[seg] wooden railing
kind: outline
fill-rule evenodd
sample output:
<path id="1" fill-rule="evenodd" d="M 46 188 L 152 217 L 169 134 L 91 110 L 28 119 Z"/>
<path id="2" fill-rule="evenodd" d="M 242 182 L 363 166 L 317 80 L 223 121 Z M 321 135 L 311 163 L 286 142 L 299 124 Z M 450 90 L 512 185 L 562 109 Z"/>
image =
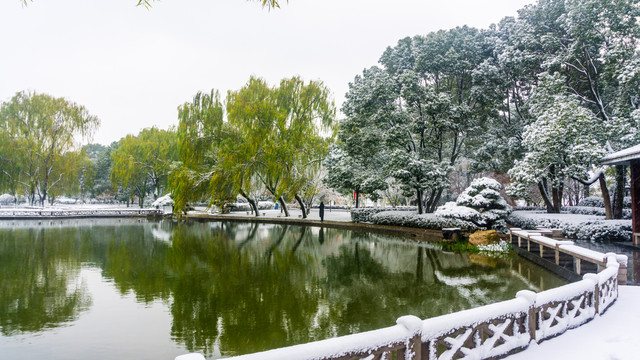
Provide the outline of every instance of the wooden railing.
<path id="1" fill-rule="evenodd" d="M 478 359 L 496 359 L 526 349 L 531 342 L 539 343 L 592 320 L 598 314 L 603 314 L 618 298 L 618 276 L 623 258 L 614 254 L 602 254 L 602 270 L 597 274 L 586 274 L 581 281 L 538 293 L 526 290 L 518 292 L 514 299 L 424 320 L 411 316 L 405 316 L 397 319 L 397 325 L 382 329 L 252 354 L 229 358 L 229 360 L 272 360 L 279 359 L 302 360 L 330 360 L 419 359 L 436 360 L 469 358 Z M 175 359 L 185 360 L 202 358 L 200 354 L 187 354 Z M 541 243 L 548 240 L 536 239 Z M 590 255 L 584 255 L 591 260 Z"/>
<path id="2" fill-rule="evenodd" d="M 155 209 L 95 209 L 73 210 L 69 210 L 27 209 L 0 209 L 0 219 L 25 219 L 48 218 L 71 218 L 94 217 L 149 217 L 162 216 L 164 211 Z"/>

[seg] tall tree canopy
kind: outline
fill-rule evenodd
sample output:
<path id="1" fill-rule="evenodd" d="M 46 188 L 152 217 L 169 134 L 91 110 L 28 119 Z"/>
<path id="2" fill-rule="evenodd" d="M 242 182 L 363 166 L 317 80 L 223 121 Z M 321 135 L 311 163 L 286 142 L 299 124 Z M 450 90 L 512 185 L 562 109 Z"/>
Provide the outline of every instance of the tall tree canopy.
<path id="1" fill-rule="evenodd" d="M 0 181 L 0 185 L 11 191 L 26 194 L 32 204 L 37 200 L 43 205 L 47 198 L 49 191 L 60 183 L 76 177 L 73 174 L 75 167 L 71 153 L 79 150 L 78 140 L 89 138 L 100 123 L 97 117 L 90 115 L 84 107 L 62 98 L 56 98 L 49 95 L 32 92 L 19 92 L 9 101 L 0 105 L 0 167 L 4 180 Z"/>
<path id="2" fill-rule="evenodd" d="M 119 141 L 118 148 L 111 153 L 111 179 L 112 185 L 131 197 L 136 196 L 139 202 L 139 207 L 143 206 L 145 197 L 150 193 L 156 200 L 166 186 L 170 168 L 173 161 L 177 160 L 177 148 L 176 133 L 171 130 L 162 130 L 152 127 L 141 131 L 138 136 L 128 135 Z"/>
<path id="3" fill-rule="evenodd" d="M 484 104 L 479 99 L 479 92 L 475 91 L 473 74 L 487 57 L 483 33 L 473 28 L 461 27 L 400 40 L 396 46 L 385 51 L 380 60 L 383 68 L 375 67 L 366 70 L 351 83 L 343 109 L 346 117 L 340 124 L 338 147 L 329 159 L 329 182 L 340 187 L 354 186 L 353 190 L 370 192 L 385 189 L 385 177 L 393 177 L 402 185 L 406 192 L 414 192 L 420 212 L 432 212 L 436 207 L 444 190 L 449 186 L 449 173 L 452 166 L 463 155 L 471 134 L 479 130 L 482 122 L 487 116 Z M 341 177 L 339 173 L 350 174 L 344 167 L 350 167 L 360 173 Z M 342 184 L 333 180 L 343 178 Z"/>
<path id="4" fill-rule="evenodd" d="M 522 45 L 521 50 L 528 58 L 535 59 L 540 65 L 539 78 L 557 77 L 563 84 L 554 87 L 554 93 L 546 111 L 534 113 L 539 119 L 526 132 L 533 134 L 538 126 L 545 127 L 552 114 L 551 108 L 558 109 L 553 116 L 557 122 L 570 111 L 576 115 L 567 125 L 576 126 L 588 116 L 597 120 L 590 128 L 580 127 L 580 139 L 598 139 L 591 147 L 591 152 L 599 152 L 598 148 L 613 151 L 637 144 L 640 140 L 640 134 L 638 130 L 640 89 L 640 64 L 637 39 L 640 34 L 640 27 L 637 20 L 640 13 L 639 0 L 600 1 L 596 0 L 541 0 L 536 4 L 525 7 L 520 13 L 520 17 L 514 26 L 518 31 L 513 32 L 512 38 L 519 38 Z M 614 217 L 622 216 L 622 200 L 624 193 L 625 167 L 617 166 L 616 189 Z M 544 169 L 558 169 L 563 165 L 554 159 L 560 159 L 566 150 L 559 145 L 545 149 L 547 154 L 555 149 L 554 157 L 546 157 L 546 163 L 539 166 Z M 583 174 L 573 174 L 577 178 L 586 179 L 591 160 L 580 161 Z M 561 176 L 551 182 L 556 191 L 563 188 L 566 177 Z M 527 157 L 532 158 L 538 149 L 528 140 Z M 559 211 L 559 202 L 548 202 L 548 211 Z M 567 134 L 566 138 L 571 138 L 571 134 Z M 581 158 L 575 155 L 574 160 Z"/>
<path id="5" fill-rule="evenodd" d="M 303 198 L 318 171 L 328 146 L 335 114 L 335 109 L 328 90 L 320 81 L 305 82 L 297 77 L 282 80 L 279 86 L 271 87 L 264 80 L 252 77 L 246 85 L 238 91 L 228 91 L 225 108 L 221 103 L 218 93 L 213 91 L 209 94 L 197 93 L 192 103 L 185 104 L 179 108 L 180 124 L 178 128 L 180 143 L 181 164 L 172 172 L 172 187 L 177 204 L 184 205 L 195 189 L 195 197 L 209 199 L 212 205 L 222 205 L 231 201 L 238 194 L 246 198 L 257 216 L 257 198 L 266 191 L 274 200 L 279 201 L 285 212 L 287 200 L 296 199 L 304 210 Z"/>

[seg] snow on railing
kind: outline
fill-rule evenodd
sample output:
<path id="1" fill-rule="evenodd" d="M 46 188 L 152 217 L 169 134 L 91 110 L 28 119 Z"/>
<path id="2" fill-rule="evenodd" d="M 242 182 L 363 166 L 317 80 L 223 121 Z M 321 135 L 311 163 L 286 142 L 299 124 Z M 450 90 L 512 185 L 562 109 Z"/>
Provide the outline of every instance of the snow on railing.
<path id="1" fill-rule="evenodd" d="M 585 274 L 580 281 L 538 293 L 527 290 L 519 291 L 514 299 L 424 320 L 409 315 L 399 318 L 395 326 L 387 328 L 252 354 L 229 358 L 229 360 L 264 360 L 279 359 L 302 360 L 336 360 L 413 359 L 439 360 L 464 358 L 477 359 L 495 359 L 526 349 L 532 341 L 538 343 L 546 339 L 560 335 L 569 329 L 577 327 L 591 320 L 598 314 L 602 314 L 618 298 L 618 270 L 623 259 L 615 254 L 609 253 L 604 256 L 606 269 L 597 274 Z M 204 359 L 200 354 L 186 354 L 175 359 L 190 360 Z"/>
<path id="2" fill-rule="evenodd" d="M 539 256 L 540 258 L 549 260 L 560 266 L 564 265 L 571 268 L 577 275 L 583 275 L 585 269 L 582 262 L 588 262 L 597 266 L 597 272 L 599 272 L 607 267 L 608 257 L 613 256 L 612 262 L 616 262 L 620 265 L 618 268 L 618 280 L 620 284 L 625 285 L 627 280 L 627 256 L 610 253 L 606 254 L 577 246 L 571 241 L 556 240 L 541 235 L 540 230 L 528 231 L 515 228 L 511 228 L 511 234 L 512 246 L 524 249 L 531 253 Z"/>
<path id="3" fill-rule="evenodd" d="M 46 218 L 66 218 L 89 217 L 123 217 L 142 216 L 162 216 L 163 214 L 162 210 L 152 209 L 88 209 L 78 210 L 56 209 L 0 209 L 0 219 L 23 219 Z"/>

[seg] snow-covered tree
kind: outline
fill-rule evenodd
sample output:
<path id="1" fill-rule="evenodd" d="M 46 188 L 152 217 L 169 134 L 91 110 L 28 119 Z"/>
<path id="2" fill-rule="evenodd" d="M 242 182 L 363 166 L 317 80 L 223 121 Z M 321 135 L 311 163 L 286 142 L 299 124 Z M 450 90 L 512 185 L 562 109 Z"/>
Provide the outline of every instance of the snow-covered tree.
<path id="1" fill-rule="evenodd" d="M 436 210 L 435 214 L 440 216 L 460 219 L 472 222 L 478 226 L 490 229 L 504 230 L 506 227 L 506 219 L 511 212 L 511 208 L 502 197 L 500 194 L 502 187 L 499 182 L 490 178 L 485 177 L 473 180 L 471 184 L 463 193 L 459 195 L 455 202 L 448 202 Z"/>
<path id="2" fill-rule="evenodd" d="M 559 75 L 543 74 L 541 84 L 536 90 L 532 100 L 531 110 L 537 120 L 525 128 L 523 144 L 527 150 L 524 159 L 516 162 L 514 168 L 509 171 L 515 185 L 509 187 L 508 192 L 511 196 L 523 198 L 525 194 L 519 193 L 529 185 L 536 185 L 545 203 L 548 212 L 560 212 L 566 178 L 584 178 L 590 169 L 606 152 L 602 145 L 602 134 L 598 131 L 600 122 L 590 111 L 581 105 L 575 97 L 567 96 L 562 90 L 566 81 Z"/>
<path id="3" fill-rule="evenodd" d="M 392 177 L 399 182 L 405 192 L 411 191 L 417 200 L 419 213 L 434 212 L 444 191 L 449 185 L 449 174 L 453 166 L 463 155 L 471 138 L 479 132 L 486 117 L 485 104 L 473 86 L 472 73 L 487 56 L 482 32 L 474 28 L 462 27 L 454 29 L 430 33 L 424 36 L 407 37 L 385 51 L 380 60 L 382 67 L 368 68 L 351 83 L 343 109 L 346 119 L 341 122 L 337 145 L 352 159 L 352 163 L 370 171 L 377 181 Z M 375 181 L 383 186 L 385 182 Z"/>
<path id="4" fill-rule="evenodd" d="M 637 40 L 640 36 L 640 0 L 603 1 L 599 0 L 542 0 L 519 11 L 519 22 L 529 36 L 521 49 L 532 58 L 543 59 L 541 70 L 553 75 L 559 74 L 563 77 L 565 86 L 557 95 L 564 94 L 592 113 L 599 121 L 592 130 L 599 132 L 607 151 L 615 151 L 638 143 L 640 134 L 636 115 L 640 105 L 640 65 Z M 614 205 L 614 217 L 622 216 L 622 201 L 624 194 L 625 166 L 616 166 L 616 189 Z"/>

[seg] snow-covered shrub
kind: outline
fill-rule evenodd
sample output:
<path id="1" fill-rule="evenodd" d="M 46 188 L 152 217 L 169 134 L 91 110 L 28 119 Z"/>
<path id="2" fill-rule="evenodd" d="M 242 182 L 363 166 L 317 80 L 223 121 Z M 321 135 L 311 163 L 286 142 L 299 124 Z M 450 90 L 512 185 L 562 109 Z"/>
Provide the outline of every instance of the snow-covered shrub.
<path id="1" fill-rule="evenodd" d="M 559 228 L 563 230 L 563 234 L 568 238 L 575 239 L 606 242 L 617 241 L 630 241 L 632 232 L 630 220 L 598 220 L 600 219 L 582 221 L 569 218 L 568 219 L 543 217 L 544 214 L 528 214 L 533 216 L 529 216 L 525 213 L 516 213 L 511 214 L 507 222 L 515 227 L 525 229 L 548 228 Z"/>
<path id="2" fill-rule="evenodd" d="M 61 196 L 56 198 L 54 203 L 59 204 L 69 205 L 71 204 L 75 204 L 79 201 L 76 199 L 70 198 L 63 196 Z"/>
<path id="3" fill-rule="evenodd" d="M 351 210 L 351 220 L 354 222 L 371 222 L 371 216 L 381 212 L 387 211 L 391 211 L 416 212 L 418 207 L 414 207 L 408 206 L 410 207 L 386 208 L 379 207 L 377 208 L 355 208 Z"/>
<path id="4" fill-rule="evenodd" d="M 507 223 L 515 227 L 528 230 L 535 229 L 540 226 L 538 220 L 528 217 L 524 216 L 517 212 L 513 212 L 507 219 Z"/>
<path id="5" fill-rule="evenodd" d="M 259 201 L 258 204 L 258 209 L 261 210 L 269 210 L 274 209 L 275 205 L 275 203 L 270 201 Z"/>
<path id="6" fill-rule="evenodd" d="M 577 206 L 582 207 L 595 207 L 604 208 L 604 199 L 599 197 L 595 197 L 591 196 L 592 197 L 587 197 L 582 199 L 579 201 Z"/>
<path id="7" fill-rule="evenodd" d="M 159 208 L 165 206 L 170 206 L 174 204 L 174 203 L 170 195 L 171 194 L 167 194 L 161 197 L 160 197 L 154 201 L 154 202 L 150 205 L 155 208 Z"/>
<path id="8" fill-rule="evenodd" d="M 384 211 L 373 215 L 370 217 L 370 221 L 375 224 L 397 226 L 412 227 L 430 229 L 457 228 L 470 231 L 479 230 L 479 227 L 470 222 L 461 219 L 444 217 L 433 214 L 421 214 L 421 215 L 410 212 L 402 211 Z"/>
<path id="9" fill-rule="evenodd" d="M 438 216 L 458 219 L 474 223 L 479 227 L 485 227 L 490 229 L 505 230 L 506 226 L 505 220 L 511 212 L 511 208 L 502 197 L 500 193 L 502 186 L 496 180 L 487 177 L 473 180 L 470 186 L 462 193 L 458 197 L 455 202 L 449 202 L 437 209 L 435 213 Z"/>
<path id="10" fill-rule="evenodd" d="M 587 197 L 585 198 L 584 198 L 579 201 L 577 206 L 588 207 L 597 207 L 604 208 L 604 199 L 600 197 Z M 626 208 L 630 209 L 631 207 L 631 198 L 629 197 L 624 197 L 623 203 L 623 207 Z"/>
<path id="11" fill-rule="evenodd" d="M 577 206 L 573 207 L 568 205 L 567 207 L 563 207 L 563 211 L 573 214 L 592 215 L 605 216 L 606 214 L 604 207 L 597 207 Z M 623 211 L 623 219 L 631 219 L 631 210 L 624 208 Z"/>
<path id="12" fill-rule="evenodd" d="M 596 221 L 592 221 L 575 224 L 567 224 L 563 229 L 563 233 L 569 238 L 593 241 L 608 242 L 619 242 L 630 241 L 632 233 L 631 225 L 629 221 L 601 220 Z"/>
<path id="13" fill-rule="evenodd" d="M 250 204 L 247 202 L 242 203 L 238 202 L 234 202 L 236 203 L 232 203 L 227 206 L 227 209 L 232 212 L 252 211 Z"/>
<path id="14" fill-rule="evenodd" d="M 514 211 L 545 211 L 546 208 L 545 207 L 535 206 L 516 206 L 511 208 Z"/>
<path id="15" fill-rule="evenodd" d="M 0 205 L 6 205 L 13 204 L 15 201 L 15 197 L 9 194 L 4 194 L 0 195 Z"/>
<path id="16" fill-rule="evenodd" d="M 479 252 L 486 252 L 493 253 L 495 252 L 506 253 L 510 252 L 512 248 L 510 243 L 507 242 L 503 240 L 499 241 L 500 242 L 484 245 L 478 245 L 477 247 Z"/>

